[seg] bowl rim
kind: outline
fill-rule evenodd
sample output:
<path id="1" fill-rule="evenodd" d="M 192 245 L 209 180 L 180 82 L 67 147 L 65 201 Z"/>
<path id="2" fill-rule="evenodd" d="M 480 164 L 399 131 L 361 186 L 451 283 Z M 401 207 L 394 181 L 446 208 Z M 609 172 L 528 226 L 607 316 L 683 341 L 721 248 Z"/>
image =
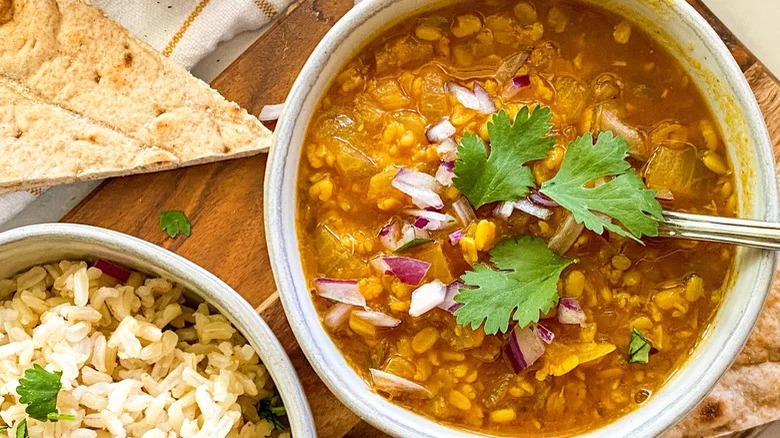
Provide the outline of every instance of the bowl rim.
<path id="1" fill-rule="evenodd" d="M 53 241 L 66 245 L 71 242 L 101 247 L 111 252 L 120 252 L 154 266 L 164 276 L 177 283 L 185 283 L 191 286 L 186 289 L 219 309 L 251 344 L 268 371 L 284 403 L 293 436 L 314 437 L 316 433 L 310 408 L 301 383 L 289 357 L 270 327 L 245 299 L 222 280 L 196 264 L 168 250 L 138 238 L 119 232 L 89 225 L 58 223 L 47 223 L 16 228 L 0 233 L 0 252 L 4 247 L 36 241 Z M 42 255 L 40 259 L 45 263 L 46 256 Z"/>
<path id="2" fill-rule="evenodd" d="M 283 224 L 297 219 L 283 214 L 282 203 L 291 201 L 282 198 L 287 161 L 300 159 L 299 154 L 293 155 L 288 153 L 295 128 L 308 129 L 309 118 L 299 122 L 299 112 L 312 92 L 317 79 L 337 47 L 350 40 L 353 32 L 368 20 L 392 5 L 393 0 L 363 0 L 334 25 L 313 51 L 291 89 L 276 127 L 267 165 L 264 187 L 265 230 L 272 268 L 285 312 L 298 342 L 311 365 L 330 390 L 352 411 L 377 428 L 393 436 L 432 438 L 442 433 L 459 438 L 488 435 L 482 433 L 440 423 L 401 407 L 403 414 L 394 409 L 397 405 L 379 396 L 373 397 L 363 391 L 358 395 L 348 392 L 345 377 L 339 375 L 344 356 L 331 344 L 318 344 L 313 336 L 325 331 L 318 320 L 315 324 L 305 320 L 303 306 L 313 306 L 311 299 L 302 302 L 295 290 L 293 272 L 286 255 L 299 254 L 286 243 Z M 684 0 L 664 0 L 664 4 L 680 21 L 691 28 L 726 73 L 728 85 L 733 88 L 739 109 L 743 111 L 753 137 L 761 170 L 759 174 L 766 204 L 765 220 L 778 221 L 778 196 L 772 146 L 762 114 L 744 75 L 721 39 L 705 20 Z M 724 348 L 714 361 L 707 365 L 706 373 L 692 390 L 677 397 L 677 411 L 665 410 L 660 418 L 645 418 L 633 425 L 632 430 L 643 437 L 658 436 L 678 422 L 710 391 L 735 359 L 754 327 L 769 291 L 778 255 L 763 253 L 759 273 L 736 330 L 722 342 Z M 432 424 L 422 431 L 401 420 L 417 416 Z M 621 417 L 606 425 L 583 433 L 588 436 L 605 436 L 600 433 L 604 428 L 622 421 L 626 417 Z M 324 353 L 334 349 L 343 359 L 336 364 L 326 361 Z M 438 7 L 449 2 L 433 0 Z M 350 367 L 349 373 L 357 375 Z"/>

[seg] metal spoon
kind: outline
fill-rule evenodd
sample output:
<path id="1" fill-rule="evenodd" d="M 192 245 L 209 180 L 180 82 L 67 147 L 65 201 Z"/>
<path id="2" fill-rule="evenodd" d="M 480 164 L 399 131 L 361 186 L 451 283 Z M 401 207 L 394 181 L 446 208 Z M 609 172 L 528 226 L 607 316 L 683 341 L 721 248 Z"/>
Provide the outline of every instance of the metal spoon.
<path id="1" fill-rule="evenodd" d="M 751 220 L 663 211 L 663 218 L 659 226 L 659 236 L 739 245 L 770 250 L 780 250 L 780 223 L 774 223 Z"/>

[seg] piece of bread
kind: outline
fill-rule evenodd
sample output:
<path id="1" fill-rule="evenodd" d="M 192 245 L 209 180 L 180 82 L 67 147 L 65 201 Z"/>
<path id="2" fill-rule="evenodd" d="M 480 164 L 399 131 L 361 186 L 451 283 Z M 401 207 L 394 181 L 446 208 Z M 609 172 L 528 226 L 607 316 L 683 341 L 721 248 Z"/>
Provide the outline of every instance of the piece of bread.
<path id="1" fill-rule="evenodd" d="M 0 193 L 68 182 L 165 169 L 249 155 L 269 148 L 271 133 L 257 119 L 130 34 L 127 30 L 107 17 L 98 9 L 79 0 L 0 0 L 0 170 Z"/>

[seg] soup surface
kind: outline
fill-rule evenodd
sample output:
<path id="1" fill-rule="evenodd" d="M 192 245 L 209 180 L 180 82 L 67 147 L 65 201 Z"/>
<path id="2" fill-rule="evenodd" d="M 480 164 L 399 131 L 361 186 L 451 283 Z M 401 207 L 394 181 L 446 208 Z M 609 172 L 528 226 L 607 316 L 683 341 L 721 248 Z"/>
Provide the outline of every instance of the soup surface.
<path id="1" fill-rule="evenodd" d="M 381 33 L 343 67 L 322 99 L 309 126 L 300 165 L 297 221 L 304 268 L 325 327 L 349 362 L 376 390 L 399 404 L 440 422 L 500 435 L 567 435 L 597 428 L 640 406 L 683 364 L 702 335 L 719 304 L 733 261 L 733 249 L 713 244 L 653 238 L 654 231 L 626 232 L 630 222 L 603 206 L 598 220 L 614 227 L 609 231 L 582 226 L 575 207 L 582 199 L 567 204 L 550 182 L 559 173 L 580 135 L 580 162 L 589 167 L 607 153 L 582 158 L 587 147 L 629 151 L 625 159 L 639 176 L 631 191 L 588 202 L 619 205 L 647 203 L 642 221 L 664 209 L 715 215 L 734 216 L 736 203 L 732 173 L 718 128 L 697 88 L 673 56 L 628 21 L 600 9 L 575 2 L 478 0 L 415 16 Z M 586 180 L 579 194 L 617 185 L 635 174 L 624 169 Z M 533 139 L 544 146 L 541 156 L 527 156 L 523 165 L 505 164 L 497 178 L 492 172 L 500 157 L 528 149 Z M 530 189 L 517 198 L 492 201 L 507 180 L 528 175 Z M 468 158 L 463 144 L 486 145 L 492 161 L 467 174 Z M 550 272 L 541 277 L 512 277 L 537 255 L 550 262 Z M 516 125 L 540 123 L 539 134 L 529 127 L 507 142 L 507 115 Z M 468 184 L 481 177 L 489 182 L 478 195 Z M 649 200 L 626 200 L 638 193 L 652 193 Z M 516 299 L 501 316 L 506 296 Z M 527 302 L 546 293 L 536 308 Z"/>

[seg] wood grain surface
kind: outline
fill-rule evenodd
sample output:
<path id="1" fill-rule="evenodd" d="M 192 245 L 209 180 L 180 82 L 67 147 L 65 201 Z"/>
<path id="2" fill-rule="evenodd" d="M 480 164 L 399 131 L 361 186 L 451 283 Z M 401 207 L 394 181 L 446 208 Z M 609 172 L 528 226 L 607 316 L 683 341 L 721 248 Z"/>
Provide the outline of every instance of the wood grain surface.
<path id="1" fill-rule="evenodd" d="M 337 437 L 368 438 L 386 436 L 351 413 L 329 392 L 313 371 L 296 343 L 279 302 L 269 264 L 263 225 L 263 179 L 267 157 L 261 156 L 152 174 L 113 179 L 103 183 L 62 220 L 69 222 L 95 225 L 127 233 L 174 251 L 219 276 L 258 309 L 282 342 L 299 374 L 313 410 L 319 436 L 326 438 Z M 265 104 L 283 102 L 304 62 L 321 38 L 353 4 L 353 0 L 300 0 L 211 84 L 223 94 L 257 115 Z M 766 117 L 775 149 L 780 148 L 780 86 L 768 70 L 698 1 L 689 0 L 722 36 L 745 73 Z M 158 212 L 172 209 L 184 210 L 193 224 L 192 237 L 171 239 L 158 227 Z"/>

